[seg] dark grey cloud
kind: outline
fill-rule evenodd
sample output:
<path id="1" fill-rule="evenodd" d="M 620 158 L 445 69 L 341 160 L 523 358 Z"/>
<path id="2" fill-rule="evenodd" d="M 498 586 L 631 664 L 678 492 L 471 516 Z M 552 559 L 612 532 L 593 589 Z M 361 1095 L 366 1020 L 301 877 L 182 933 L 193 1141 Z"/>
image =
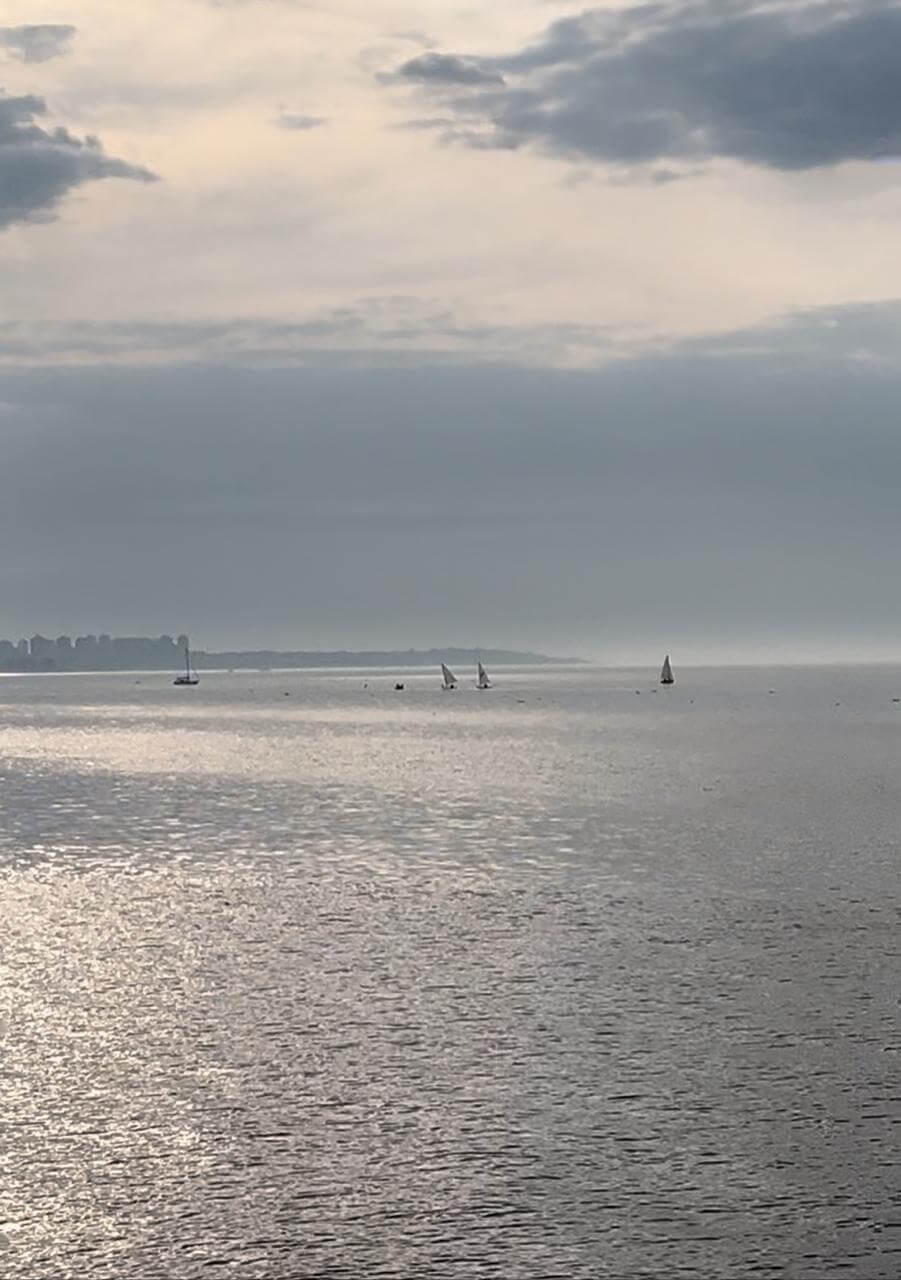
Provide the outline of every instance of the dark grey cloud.
<path id="1" fill-rule="evenodd" d="M 43 129 L 35 120 L 47 113 L 44 99 L 34 95 L 8 97 L 0 95 L 0 228 L 17 223 L 49 218 L 66 193 L 82 184 L 110 177 L 126 178 L 143 182 L 156 181 L 156 175 L 144 168 L 105 154 L 99 141 L 93 137 L 78 138 L 62 127 Z"/>
<path id="2" fill-rule="evenodd" d="M 276 123 L 279 128 L 296 131 L 307 131 L 315 129 L 329 123 L 325 117 L 284 110 L 276 117 Z"/>
<path id="3" fill-rule="evenodd" d="M 590 652 L 730 644 L 737 658 L 776 636 L 797 655 L 820 656 L 839 640 L 895 644 L 901 619 L 897 582 L 900 369 L 854 358 L 862 348 L 890 350 L 901 319 L 901 304 L 804 314 L 706 350 L 684 344 L 578 373 L 495 366 L 241 368 L 222 366 L 8 370 L 0 410 L 5 456 L 0 475 L 0 631 L 159 630 L 175 617 L 203 643 L 389 644 L 504 643 Z M 795 353 L 778 348 L 787 328 Z"/>
<path id="4" fill-rule="evenodd" d="M 27 24 L 25 25 L 0 27 L 0 47 L 6 48 L 9 52 L 27 62 L 41 62 L 68 53 L 77 28 L 66 24 Z"/>
<path id="5" fill-rule="evenodd" d="M 397 79 L 416 82 L 423 84 L 454 85 L 502 85 L 505 81 L 500 73 L 482 64 L 479 60 L 434 52 L 428 52 L 408 60 L 399 66 L 394 74 Z"/>
<path id="6" fill-rule="evenodd" d="M 620 10 L 595 9 L 552 23 L 537 42 L 503 57 L 446 55 L 448 71 L 418 58 L 399 67 L 395 76 L 448 88 L 445 105 L 458 117 L 457 139 L 471 145 L 509 145 L 512 137 L 561 156 L 630 166 L 667 160 L 690 164 L 716 156 L 783 170 L 801 170 L 851 161 L 901 158 L 901 4 L 896 0 L 826 0 L 822 3 L 779 0 L 664 0 Z M 451 74 L 456 65 L 469 69 L 470 80 Z"/>

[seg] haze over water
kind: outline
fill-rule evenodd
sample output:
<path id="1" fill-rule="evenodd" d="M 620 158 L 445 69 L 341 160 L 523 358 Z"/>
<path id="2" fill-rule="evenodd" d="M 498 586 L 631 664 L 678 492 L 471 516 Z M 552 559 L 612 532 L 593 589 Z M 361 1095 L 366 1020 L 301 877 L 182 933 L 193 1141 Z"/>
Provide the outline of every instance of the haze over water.
<path id="1" fill-rule="evenodd" d="M 493 691 L 442 693 L 437 673 L 407 673 L 402 694 L 384 672 L 204 674 L 199 688 L 178 690 L 162 675 L 12 677 L 0 680 L 0 918 L 3 1028 L 0 1274 L 8 1280 L 338 1277 L 772 1277 L 889 1280 L 901 1270 L 898 1168 L 898 849 L 901 806 L 901 671 L 889 668 L 679 670 L 674 689 L 655 691 L 654 673 L 579 669 L 496 671 Z"/>

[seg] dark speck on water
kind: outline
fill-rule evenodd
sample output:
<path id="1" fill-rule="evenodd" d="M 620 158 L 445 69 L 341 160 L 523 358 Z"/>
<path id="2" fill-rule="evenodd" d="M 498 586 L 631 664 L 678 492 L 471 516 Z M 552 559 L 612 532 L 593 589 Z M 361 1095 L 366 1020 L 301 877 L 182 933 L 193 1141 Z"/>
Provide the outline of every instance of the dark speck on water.
<path id="1" fill-rule="evenodd" d="M 876 669 L 782 670 L 775 704 L 759 671 L 685 669 L 665 700 L 624 698 L 652 673 L 582 669 L 500 669 L 491 700 L 465 686 L 447 700 L 432 672 L 403 672 L 409 696 L 399 701 L 386 680 L 360 695 L 365 673 L 298 673 L 290 708 L 278 709 L 279 676 L 206 673 L 190 704 L 161 676 L 38 676 L 0 681 L 0 935 L 2 1280 L 198 1280 L 215 1272 L 262 1280 L 379 1280 L 772 1278 L 894 1280 L 901 1274 L 898 1151 L 898 865 L 901 795 L 896 719 Z"/>

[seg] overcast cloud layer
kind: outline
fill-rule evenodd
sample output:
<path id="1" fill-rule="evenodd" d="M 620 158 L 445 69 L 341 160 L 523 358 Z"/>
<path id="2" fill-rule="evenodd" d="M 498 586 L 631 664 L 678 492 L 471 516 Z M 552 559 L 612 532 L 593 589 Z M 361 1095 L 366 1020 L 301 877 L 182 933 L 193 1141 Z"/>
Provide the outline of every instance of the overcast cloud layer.
<path id="1" fill-rule="evenodd" d="M 1 633 L 189 630 L 200 645 L 371 646 L 497 643 L 656 662 L 667 647 L 684 656 L 890 656 L 899 650 L 897 478 L 901 381 L 901 4 L 885 0 L 816 4 L 738 0 L 584 6 L 505 0 L 473 10 L 433 0 L 154 0 L 62 0 L 40 13 L 32 0 L 8 0 L 0 33 L 0 255 Z"/>
<path id="2" fill-rule="evenodd" d="M 896 424 L 901 372 L 809 353 L 790 361 L 777 354 L 680 354 L 621 362 L 594 373 L 431 367 L 387 369 L 69 371 L 8 379 L 4 429 L 12 462 L 0 481 L 5 555 L 0 584 L 9 622 L 27 617 L 53 633 L 64 628 L 189 629 L 202 643 L 334 645 L 520 644 L 650 663 L 668 646 L 686 657 L 835 656 L 855 651 L 888 657 L 901 620 L 901 599 L 894 587 L 901 540 L 896 509 L 901 440 Z"/>

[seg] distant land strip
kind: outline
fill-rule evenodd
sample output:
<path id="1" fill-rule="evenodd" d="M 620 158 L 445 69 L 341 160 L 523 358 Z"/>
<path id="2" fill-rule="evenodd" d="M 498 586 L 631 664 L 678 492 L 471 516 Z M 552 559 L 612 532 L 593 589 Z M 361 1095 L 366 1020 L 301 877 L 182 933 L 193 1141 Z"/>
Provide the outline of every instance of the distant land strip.
<path id="1" fill-rule="evenodd" d="M 183 667 L 187 636 L 117 637 L 101 634 L 72 638 L 65 635 L 52 639 L 39 635 L 15 643 L 0 639 L 0 671 L 11 673 L 66 671 L 173 670 Z M 391 651 L 292 651 L 264 650 L 210 652 L 191 648 L 191 664 L 198 670 L 223 669 L 303 669 L 341 667 L 374 667 L 397 668 L 438 666 L 442 661 L 452 665 L 474 665 L 478 659 L 489 665 L 534 665 L 582 662 L 574 657 L 562 658 L 531 652 L 493 648 L 463 648 L 450 646 L 442 649 Z"/>
<path id="2" fill-rule="evenodd" d="M 442 661 L 451 665 L 475 665 L 477 659 L 488 665 L 534 665 L 582 662 L 576 658 L 561 658 L 530 652 L 500 649 L 468 649 L 450 647 L 443 649 L 392 651 L 324 651 L 296 652 L 258 651 L 226 653 L 201 653 L 196 654 L 198 668 L 266 668 L 393 667 L 438 666 Z"/>

